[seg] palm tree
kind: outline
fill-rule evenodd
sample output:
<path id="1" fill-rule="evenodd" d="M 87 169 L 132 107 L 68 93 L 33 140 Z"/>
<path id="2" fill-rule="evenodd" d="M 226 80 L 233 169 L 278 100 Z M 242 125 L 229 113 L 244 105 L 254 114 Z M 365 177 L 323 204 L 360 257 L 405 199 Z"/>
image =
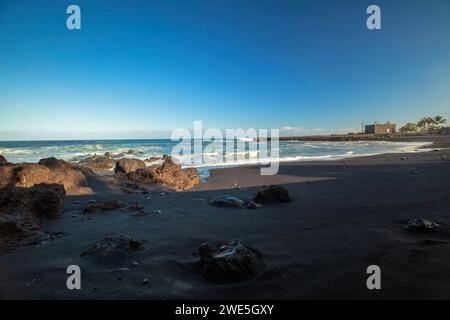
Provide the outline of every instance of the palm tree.
<path id="1" fill-rule="evenodd" d="M 418 123 L 418 125 L 419 127 L 424 129 L 427 130 L 429 125 L 433 123 L 434 123 L 434 119 L 430 117 L 425 117 L 421 119 Z"/>
<path id="2" fill-rule="evenodd" d="M 433 124 L 437 126 L 437 127 L 441 127 L 442 126 L 446 123 L 446 119 L 441 116 L 437 115 L 439 116 L 434 117 L 433 120 Z"/>

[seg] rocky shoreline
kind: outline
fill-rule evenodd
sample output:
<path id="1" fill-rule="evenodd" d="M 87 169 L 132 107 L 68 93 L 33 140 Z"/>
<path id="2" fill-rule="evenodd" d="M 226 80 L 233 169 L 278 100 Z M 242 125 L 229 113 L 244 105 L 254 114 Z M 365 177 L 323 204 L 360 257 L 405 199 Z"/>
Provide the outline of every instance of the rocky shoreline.
<path id="1" fill-rule="evenodd" d="M 197 170 L 193 168 L 182 169 L 181 165 L 168 156 L 161 158 L 162 164 L 149 167 L 142 160 L 130 158 L 120 158 L 116 160 L 111 154 L 83 159 L 78 165 L 54 158 L 41 159 L 37 164 L 27 163 L 20 163 L 16 164 L 8 162 L 6 158 L 0 155 L 0 254 L 4 253 L 15 246 L 37 243 L 43 236 L 40 227 L 43 218 L 56 219 L 61 218 L 63 212 L 66 195 L 74 196 L 91 195 L 96 192 L 89 185 L 89 180 L 97 177 L 96 171 L 114 168 L 115 173 L 108 182 L 112 185 L 120 185 L 124 193 L 136 190 L 148 193 L 147 189 L 159 184 L 163 189 L 171 191 L 188 191 L 201 182 Z M 118 209 L 122 207 L 118 202 L 111 201 L 106 203 L 92 205 L 85 210 L 86 213 Z M 131 149 L 126 155 L 134 154 Z"/>

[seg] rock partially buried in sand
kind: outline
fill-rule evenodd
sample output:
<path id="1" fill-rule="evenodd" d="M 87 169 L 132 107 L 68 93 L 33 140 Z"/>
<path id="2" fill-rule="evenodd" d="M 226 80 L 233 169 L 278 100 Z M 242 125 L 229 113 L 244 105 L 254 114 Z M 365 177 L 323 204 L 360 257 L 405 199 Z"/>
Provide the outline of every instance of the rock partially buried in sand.
<path id="1" fill-rule="evenodd" d="M 212 206 L 221 207 L 238 208 L 242 208 L 244 205 L 244 201 L 236 197 L 229 195 L 223 195 L 218 197 L 217 197 L 209 202 Z"/>
<path id="2" fill-rule="evenodd" d="M 122 173 L 126 174 L 132 172 L 133 172 L 139 169 L 146 168 L 146 166 L 145 162 L 139 159 L 134 159 L 125 158 L 118 160 L 116 163 L 115 169 L 115 173 Z"/>
<path id="3" fill-rule="evenodd" d="M 124 206 L 126 205 L 117 200 L 113 200 L 109 201 L 97 202 L 93 203 L 84 210 L 85 213 L 96 213 L 106 211 L 114 210 L 122 208 L 126 207 Z"/>
<path id="4" fill-rule="evenodd" d="M 288 191 L 284 187 L 275 185 L 270 185 L 270 186 L 263 190 L 264 191 L 259 191 L 254 199 L 255 203 L 275 203 L 279 202 L 283 203 L 287 203 L 292 201 Z"/>
<path id="5" fill-rule="evenodd" d="M 405 230 L 409 232 L 435 232 L 440 231 L 439 229 L 440 225 L 432 221 L 425 219 L 419 218 L 415 218 L 417 219 L 412 219 L 408 221 L 406 225 L 404 227 Z"/>
<path id="6" fill-rule="evenodd" d="M 98 242 L 92 246 L 82 253 L 81 253 L 80 257 L 83 257 L 87 255 L 93 255 L 102 258 L 122 258 L 126 257 L 131 254 L 144 249 L 144 245 L 142 241 L 135 239 L 125 235 L 108 235 L 102 240 Z"/>
<path id="7" fill-rule="evenodd" d="M 201 273 L 207 278 L 222 281 L 240 281 L 248 279 L 254 276 L 257 271 L 257 257 L 255 253 L 238 241 L 235 241 L 230 244 L 217 248 L 213 243 L 205 243 L 200 246 L 199 250 L 201 261 Z"/>

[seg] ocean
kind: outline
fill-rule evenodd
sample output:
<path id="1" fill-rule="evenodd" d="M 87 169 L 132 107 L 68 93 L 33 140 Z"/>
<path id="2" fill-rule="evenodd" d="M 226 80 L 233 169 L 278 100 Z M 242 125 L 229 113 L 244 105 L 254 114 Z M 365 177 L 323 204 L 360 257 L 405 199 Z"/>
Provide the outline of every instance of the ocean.
<path id="1" fill-rule="evenodd" d="M 16 163 L 21 162 L 27 162 L 34 163 L 43 158 L 50 157 L 76 162 L 94 155 L 101 155 L 107 152 L 115 154 L 122 153 L 132 150 L 137 154 L 125 156 L 143 159 L 162 156 L 164 154 L 171 154 L 172 150 L 179 142 L 168 139 L 150 139 L 146 140 L 94 140 L 60 141 L 0 141 L 0 152 L 8 161 Z M 278 155 L 274 156 L 270 153 L 272 149 L 268 146 L 269 153 L 268 158 L 273 161 L 277 160 L 281 162 L 290 161 L 325 160 L 331 160 L 387 153 L 395 153 L 419 151 L 418 148 L 423 147 L 427 143 L 407 142 L 363 141 L 339 142 L 324 142 L 280 141 L 277 149 Z M 207 163 L 193 164 L 191 156 L 185 154 L 178 157 L 184 167 L 192 166 L 205 169 L 228 166 L 223 157 L 235 157 L 235 162 L 231 165 L 243 165 L 260 163 L 262 150 L 250 150 L 250 145 L 247 140 L 244 149 L 231 151 L 227 151 L 224 146 L 223 153 L 205 150 L 202 154 Z M 203 149 L 211 143 L 203 141 Z"/>

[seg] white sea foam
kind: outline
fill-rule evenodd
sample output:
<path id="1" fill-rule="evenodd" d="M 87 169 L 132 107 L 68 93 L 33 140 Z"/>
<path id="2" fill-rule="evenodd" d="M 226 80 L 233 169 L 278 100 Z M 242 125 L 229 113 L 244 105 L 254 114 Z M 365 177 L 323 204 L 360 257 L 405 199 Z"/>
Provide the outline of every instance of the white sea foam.
<path id="1" fill-rule="evenodd" d="M 259 164 L 278 161 L 278 162 L 324 160 L 331 160 L 388 153 L 416 152 L 429 151 L 430 149 L 425 147 L 431 143 L 405 142 L 368 141 L 332 142 L 321 142 L 281 141 L 277 149 L 269 150 L 236 150 L 231 154 L 226 154 L 227 150 L 224 147 L 225 156 L 217 151 L 203 154 L 204 163 L 197 165 L 193 165 L 193 155 L 182 155 L 178 157 L 184 167 L 193 166 L 200 168 L 205 168 Z M 178 143 L 167 140 L 149 141 L 142 140 L 136 143 L 132 141 L 103 141 L 53 142 L 21 142 L 16 144 L 12 143 L 0 142 L 0 153 L 12 162 L 36 162 L 40 159 L 51 156 L 71 161 L 78 161 L 84 158 L 109 152 L 116 154 L 124 153 L 131 149 L 142 154 L 132 155 L 123 155 L 124 157 L 144 159 L 151 157 L 160 157 L 164 154 L 171 154 L 172 148 Z M 275 153 L 279 153 L 279 157 L 270 157 Z M 237 161 L 225 161 L 237 158 Z"/>

